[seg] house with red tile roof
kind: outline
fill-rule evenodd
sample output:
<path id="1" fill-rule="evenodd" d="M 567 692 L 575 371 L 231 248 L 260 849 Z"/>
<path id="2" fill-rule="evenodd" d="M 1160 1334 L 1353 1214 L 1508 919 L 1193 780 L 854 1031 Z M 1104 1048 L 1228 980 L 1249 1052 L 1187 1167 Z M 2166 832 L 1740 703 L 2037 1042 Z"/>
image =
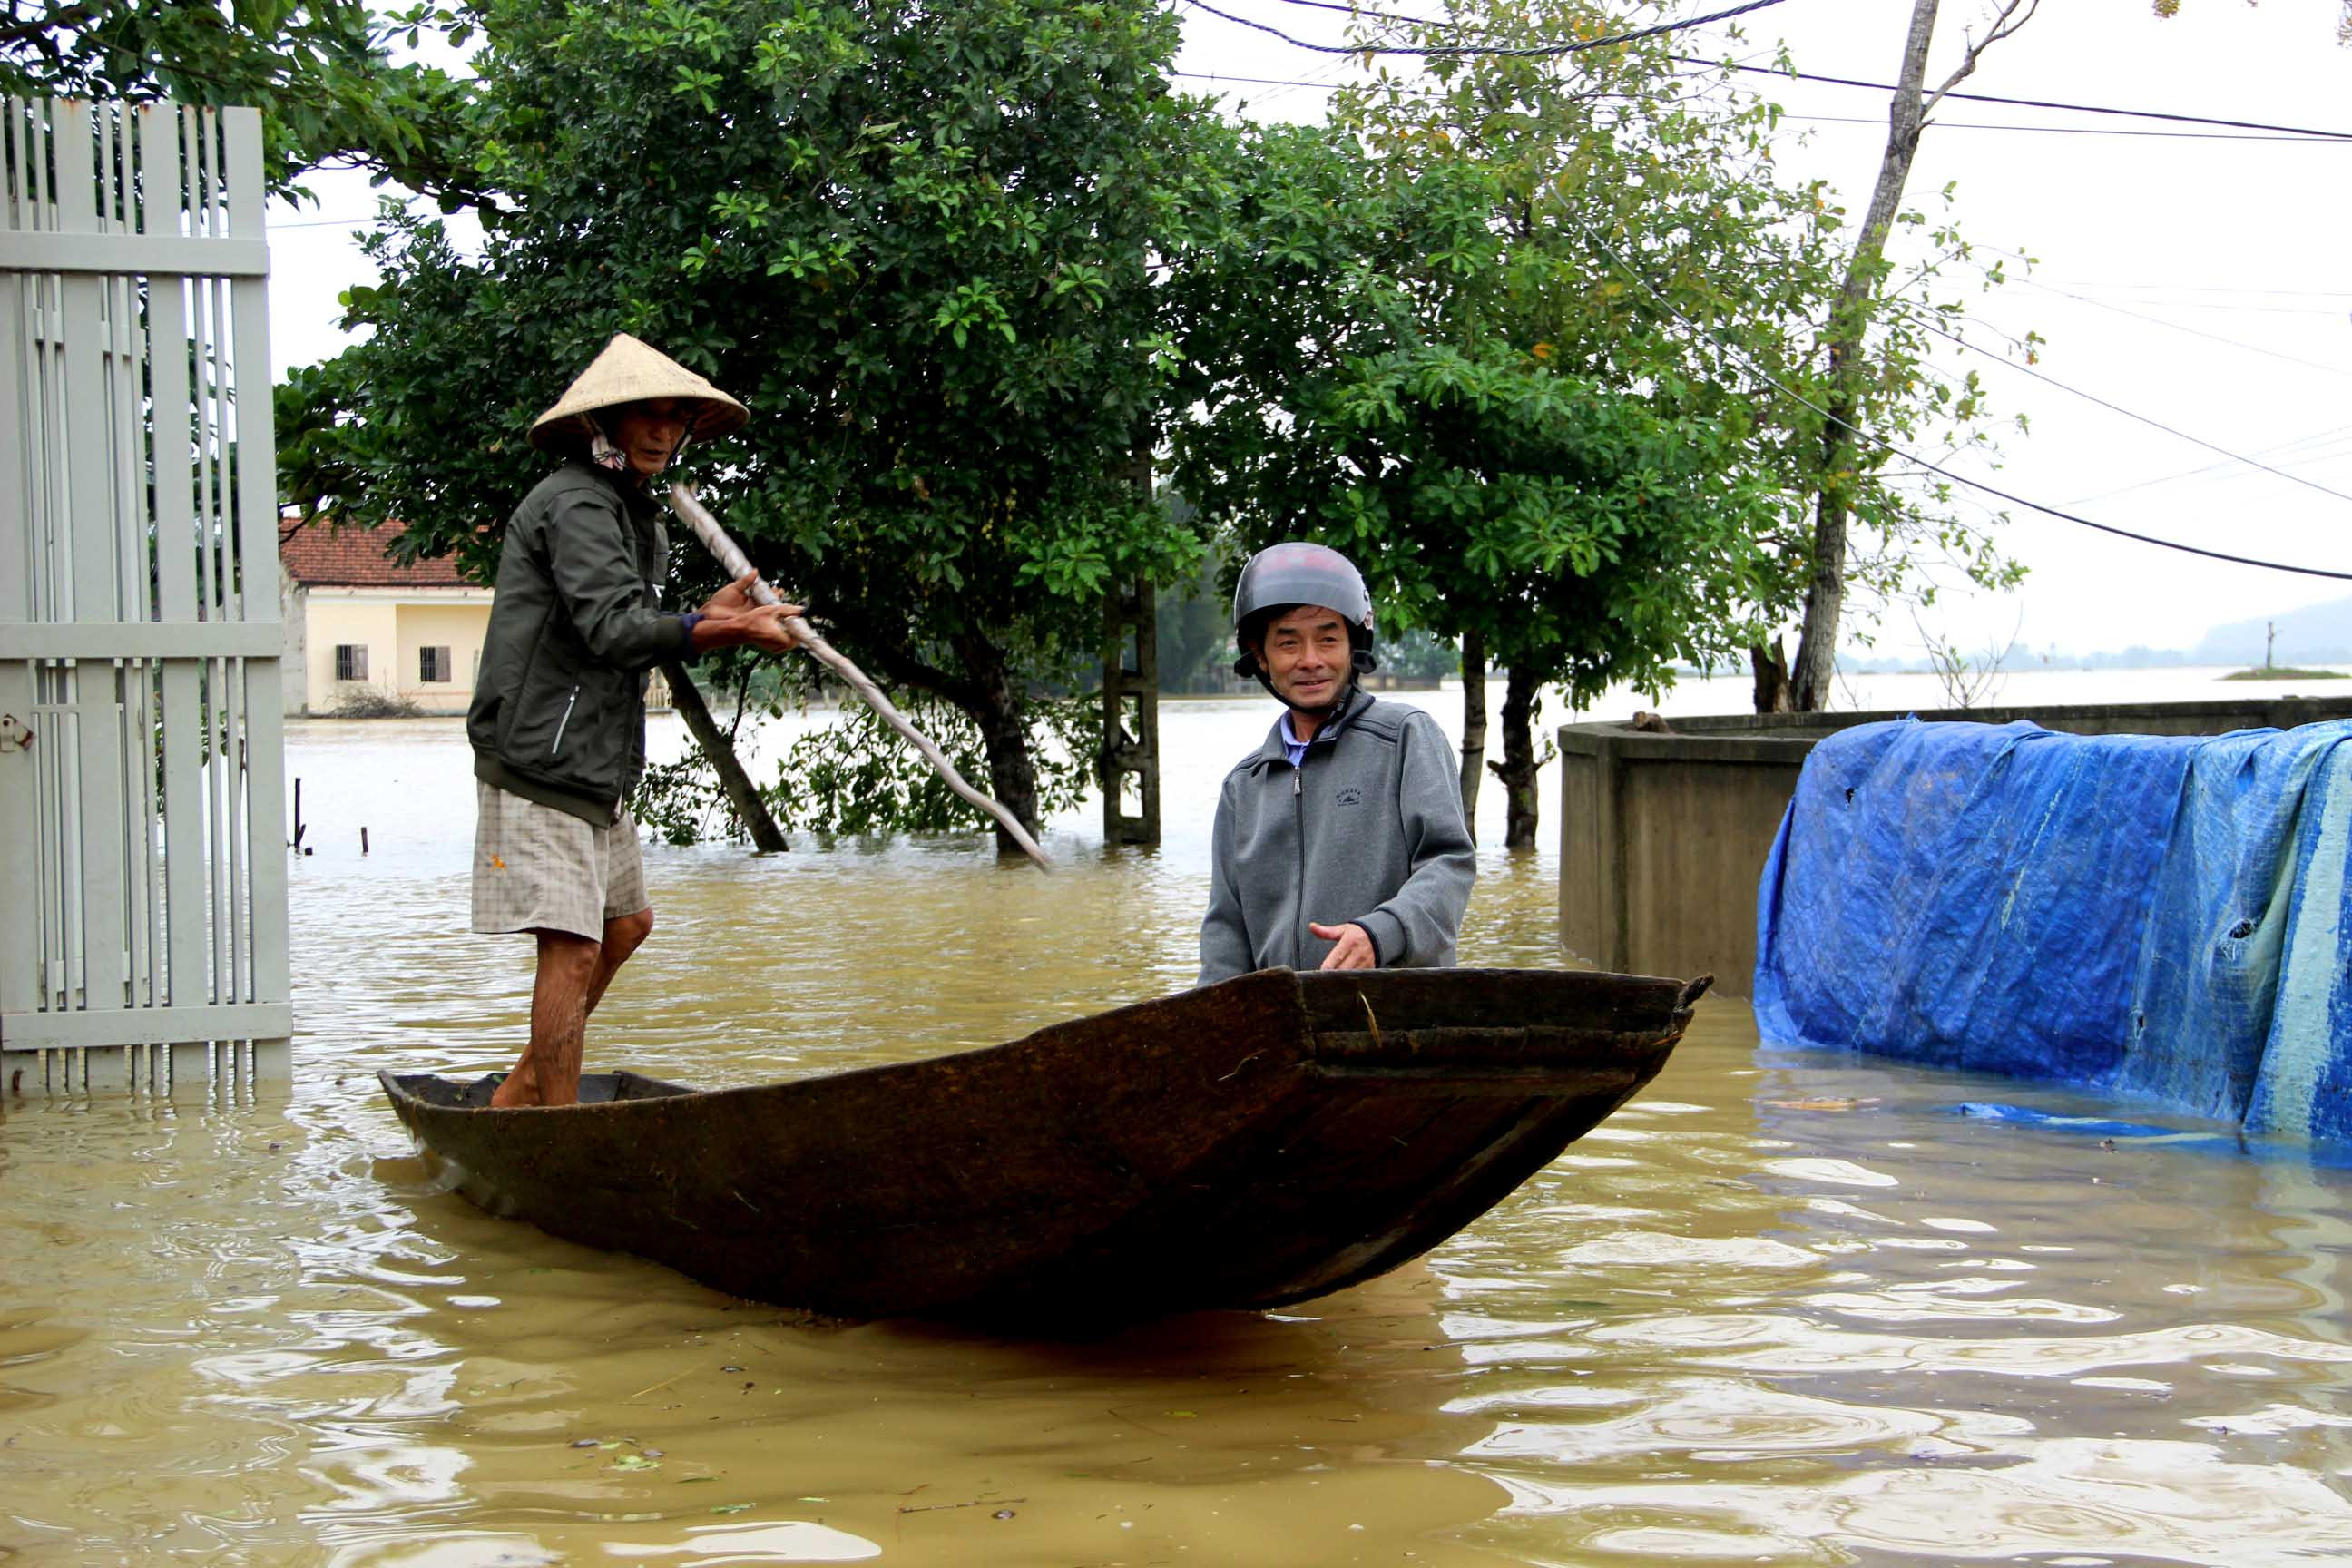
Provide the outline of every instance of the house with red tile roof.
<path id="1" fill-rule="evenodd" d="M 378 527 L 337 526 L 330 520 L 282 519 L 279 524 L 281 607 L 285 629 L 285 710 L 290 716 L 331 716 L 371 699 L 404 701 L 427 713 L 459 714 L 468 706 L 489 615 L 492 590 L 462 578 L 447 558 L 401 564 L 386 550 L 402 530 L 397 522 Z"/>

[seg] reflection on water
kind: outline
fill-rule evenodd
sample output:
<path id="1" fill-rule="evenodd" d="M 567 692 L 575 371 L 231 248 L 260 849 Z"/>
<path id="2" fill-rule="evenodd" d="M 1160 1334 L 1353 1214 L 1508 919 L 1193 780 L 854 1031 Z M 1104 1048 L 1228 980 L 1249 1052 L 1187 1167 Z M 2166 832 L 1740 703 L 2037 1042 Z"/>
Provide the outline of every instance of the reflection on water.
<path id="1" fill-rule="evenodd" d="M 1027 1345 L 898 1324 L 817 1331 L 637 1261 L 583 1249 L 481 1214 L 430 1181 L 373 1088 L 378 1068 L 487 1071 L 512 1058 L 528 1000 L 526 944 L 463 933 L 472 791 L 454 724 L 295 726 L 312 854 L 296 865 L 297 1079 L 290 1095 L 17 1103 L 0 1122 L 0 1559 L 44 1563 L 177 1560 L 467 1568 L 493 1563 L 2306 1563 L 2352 1560 L 2352 1341 L 2346 1329 L 2352 1177 L 2305 1163 L 2096 1142 L 1949 1111 L 2017 1086 L 1759 1047 L 1744 1005 L 1714 1001 L 1652 1089 L 1424 1265 L 1286 1314 L 1197 1317 L 1088 1345 Z M 747 1082 L 989 1042 L 1189 982 L 1214 780 L 1265 722 L 1262 705 L 1196 702 L 1166 710 L 1172 820 L 1161 851 L 1103 853 L 1080 817 L 1056 825 L 1051 879 L 960 843 L 800 845 L 787 857 L 650 848 L 658 930 L 599 1016 L 589 1057 L 697 1083 Z M 1463 950 L 1470 963 L 1554 963 L 1554 860 L 1487 851 Z"/>

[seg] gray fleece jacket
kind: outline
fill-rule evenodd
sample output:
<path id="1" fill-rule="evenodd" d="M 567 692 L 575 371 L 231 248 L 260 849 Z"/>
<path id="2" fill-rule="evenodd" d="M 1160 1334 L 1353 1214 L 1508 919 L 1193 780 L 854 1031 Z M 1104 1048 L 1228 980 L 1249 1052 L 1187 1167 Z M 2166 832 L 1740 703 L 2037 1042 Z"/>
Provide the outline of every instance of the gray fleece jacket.
<path id="1" fill-rule="evenodd" d="M 1475 877 L 1475 847 L 1461 811 L 1456 755 L 1433 718 L 1408 706 L 1383 704 L 1353 688 L 1340 713 L 1318 731 L 1297 769 L 1288 763 L 1279 719 L 1259 751 L 1233 768 L 1223 784 L 1213 826 L 1212 891 L 1201 934 L 1201 985 L 1266 967 L 1314 969 L 1333 945 L 1308 933 L 1308 924 L 1359 923 L 1371 938 L 1382 967 L 1444 967 L 1454 964 L 1458 932 Z"/>

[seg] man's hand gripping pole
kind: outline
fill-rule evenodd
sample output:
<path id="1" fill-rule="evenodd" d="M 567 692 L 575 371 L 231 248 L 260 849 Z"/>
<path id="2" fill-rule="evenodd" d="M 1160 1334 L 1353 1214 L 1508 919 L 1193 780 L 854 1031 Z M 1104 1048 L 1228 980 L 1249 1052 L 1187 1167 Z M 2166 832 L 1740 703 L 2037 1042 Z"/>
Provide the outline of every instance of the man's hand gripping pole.
<path id="1" fill-rule="evenodd" d="M 1054 864 L 1012 812 L 967 784 L 939 747 L 908 721 L 866 675 L 818 635 L 804 619 L 793 616 L 786 623 L 799 646 L 839 675 L 883 720 L 908 740 L 958 795 L 989 815 L 1041 869 L 1053 870 Z M 751 563 L 712 514 L 685 484 L 673 484 L 670 494 L 677 511 L 721 563 L 731 580 L 753 572 Z M 762 605 L 784 602 L 763 580 L 754 580 L 751 597 Z"/>

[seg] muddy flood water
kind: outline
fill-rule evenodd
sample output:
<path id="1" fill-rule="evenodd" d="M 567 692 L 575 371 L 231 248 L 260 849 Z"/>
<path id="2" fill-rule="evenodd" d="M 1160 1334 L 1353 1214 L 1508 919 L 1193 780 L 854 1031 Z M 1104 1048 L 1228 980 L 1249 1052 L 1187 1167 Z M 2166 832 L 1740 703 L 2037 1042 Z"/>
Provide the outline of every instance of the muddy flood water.
<path id="1" fill-rule="evenodd" d="M 1967 1101 L 2105 1112 L 2046 1090 L 1760 1045 L 1744 1003 L 1711 998 L 1664 1074 L 1629 1107 L 1423 1264 L 1285 1314 L 1194 1316 L 1093 1343 L 1026 1343 L 902 1324 L 813 1330 L 652 1265 L 560 1242 L 436 1189 L 376 1090 L 379 1068 L 473 1073 L 508 1065 L 524 1029 L 529 944 L 463 932 L 472 802 L 457 723 L 295 724 L 289 743 L 316 848 L 292 878 L 298 1026 L 293 1084 L 248 1096 L 113 1097 L 0 1105 L 0 1562 L 32 1564 L 212 1562 L 454 1568 L 551 1563 L 1250 1564 L 2305 1564 L 2352 1560 L 2352 1174 L 2291 1148 L 2233 1153 L 1958 1115 Z M 588 1059 L 710 1086 L 769 1079 L 980 1045 L 1190 983 L 1215 778 L 1264 731 L 1265 705 L 1189 700 L 1164 708 L 1169 839 L 1158 853 L 1104 853 L 1084 816 L 1057 825 L 1053 879 L 965 842 L 815 845 L 764 860 L 714 847 L 647 850 L 658 927 L 594 1021 Z M 1556 964 L 1556 858 L 1487 849 L 1462 948 L 1475 964 Z M 1456 724 L 1454 696 L 1413 699 Z"/>

